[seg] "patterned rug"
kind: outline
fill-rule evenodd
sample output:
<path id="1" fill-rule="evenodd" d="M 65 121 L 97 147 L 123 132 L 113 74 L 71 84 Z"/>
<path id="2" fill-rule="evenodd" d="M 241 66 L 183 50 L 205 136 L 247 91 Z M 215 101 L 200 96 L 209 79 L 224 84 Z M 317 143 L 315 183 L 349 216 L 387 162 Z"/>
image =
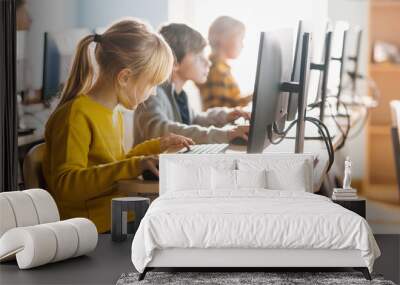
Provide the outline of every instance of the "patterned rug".
<path id="1" fill-rule="evenodd" d="M 333 285 L 359 285 L 357 284 L 396 285 L 391 281 L 384 280 L 381 275 L 372 275 L 373 281 L 366 280 L 360 272 L 148 272 L 144 280 L 138 281 L 139 273 L 134 273 L 122 274 L 116 285 L 130 285 L 139 284 L 143 285 L 150 284 L 164 285 L 162 284 L 181 285 L 192 284 L 235 285 L 257 284 L 278 285 L 316 284 Z"/>

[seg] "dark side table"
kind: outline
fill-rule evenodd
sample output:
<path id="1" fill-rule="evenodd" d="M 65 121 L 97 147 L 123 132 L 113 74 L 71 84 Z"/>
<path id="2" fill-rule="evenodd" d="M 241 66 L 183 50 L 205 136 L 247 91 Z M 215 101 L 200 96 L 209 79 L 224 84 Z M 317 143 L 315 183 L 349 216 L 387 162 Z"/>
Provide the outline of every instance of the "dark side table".
<path id="1" fill-rule="evenodd" d="M 150 199 L 142 197 L 123 197 L 119 198 L 113 198 L 111 204 L 112 208 L 111 235 L 113 241 L 122 241 L 126 240 L 128 232 L 128 226 L 127 228 L 128 220 L 128 212 L 132 212 L 135 214 L 134 227 L 132 234 L 135 234 L 138 228 L 140 223 L 146 212 L 150 204 Z"/>
<path id="2" fill-rule="evenodd" d="M 345 208 L 359 215 L 364 218 L 366 218 L 366 200 L 364 199 L 358 198 L 360 199 L 350 200 L 334 200 L 332 199 L 333 202 L 340 205 Z"/>

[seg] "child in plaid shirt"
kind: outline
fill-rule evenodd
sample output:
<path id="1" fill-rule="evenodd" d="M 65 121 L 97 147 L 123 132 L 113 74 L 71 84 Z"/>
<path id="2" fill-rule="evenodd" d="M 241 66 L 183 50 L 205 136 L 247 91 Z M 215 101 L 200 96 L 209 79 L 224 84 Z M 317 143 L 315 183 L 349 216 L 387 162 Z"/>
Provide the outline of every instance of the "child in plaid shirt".
<path id="1" fill-rule="evenodd" d="M 204 110 L 214 107 L 235 107 L 246 106 L 252 99 L 251 95 L 243 97 L 236 81 L 231 72 L 231 69 L 226 60 L 237 58 L 240 54 L 243 44 L 243 40 L 245 32 L 245 27 L 243 23 L 233 18 L 226 16 L 221 16 L 216 19 L 209 28 L 209 41 L 212 51 L 210 58 L 211 64 L 210 71 L 208 75 L 206 83 L 199 85 Z"/>

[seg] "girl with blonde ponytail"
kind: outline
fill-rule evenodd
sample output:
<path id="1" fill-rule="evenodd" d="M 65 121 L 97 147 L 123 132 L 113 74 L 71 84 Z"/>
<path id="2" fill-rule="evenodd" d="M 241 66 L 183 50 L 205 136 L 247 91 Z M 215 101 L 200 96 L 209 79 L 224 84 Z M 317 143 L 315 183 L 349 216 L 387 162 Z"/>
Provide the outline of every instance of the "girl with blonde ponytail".
<path id="1" fill-rule="evenodd" d="M 134 109 L 150 96 L 154 87 L 169 78 L 174 61 L 172 53 L 168 45 L 160 36 L 150 30 L 148 26 L 134 18 L 115 23 L 103 35 L 89 35 L 82 39 L 78 45 L 69 77 L 62 92 L 60 103 L 46 125 L 45 138 L 45 155 L 43 163 L 43 171 L 48 188 L 57 202 L 62 218 L 87 217 L 95 223 L 100 233 L 110 230 L 110 210 L 111 198 L 127 194 L 118 192 L 113 186 L 117 180 L 136 178 L 146 169 L 158 174 L 154 157 L 168 148 L 188 146 L 194 142 L 190 139 L 172 134 L 161 138 L 150 140 L 136 146 L 127 153 L 123 150 L 123 125 L 122 116 L 116 107 L 120 104 L 129 109 Z M 96 66 L 91 62 L 90 45 L 95 45 L 94 52 Z"/>

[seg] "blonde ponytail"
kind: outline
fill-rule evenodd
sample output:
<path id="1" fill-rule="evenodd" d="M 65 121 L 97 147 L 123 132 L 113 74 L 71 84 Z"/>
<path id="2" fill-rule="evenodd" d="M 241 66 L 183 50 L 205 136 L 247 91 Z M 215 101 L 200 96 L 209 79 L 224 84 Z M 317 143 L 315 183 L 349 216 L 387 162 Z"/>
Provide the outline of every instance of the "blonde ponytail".
<path id="1" fill-rule="evenodd" d="M 89 52 L 89 46 L 94 40 L 95 35 L 91 35 L 84 37 L 79 43 L 75 55 L 70 73 L 65 85 L 62 91 L 61 95 L 61 99 L 59 103 L 58 107 L 61 106 L 67 102 L 73 100 L 79 93 L 87 91 L 91 87 L 94 75 L 93 67 L 91 62 L 91 58 Z"/>
<path id="2" fill-rule="evenodd" d="M 89 45 L 93 42 L 97 42 L 94 52 L 95 58 L 99 68 L 99 73 L 96 72 L 96 78 L 105 78 L 116 84 L 118 73 L 125 68 L 129 68 L 132 72 L 133 76 L 137 82 L 141 81 L 153 86 L 160 84 L 169 78 L 172 71 L 174 60 L 173 54 L 169 46 L 161 36 L 155 33 L 144 23 L 136 19 L 126 19 L 116 23 L 106 30 L 101 36 L 97 35 L 90 35 L 82 39 L 78 45 L 70 74 L 61 95 L 61 100 L 58 107 L 73 99 L 80 94 L 85 93 L 93 86 L 94 74 L 94 70 L 91 60 Z"/>

